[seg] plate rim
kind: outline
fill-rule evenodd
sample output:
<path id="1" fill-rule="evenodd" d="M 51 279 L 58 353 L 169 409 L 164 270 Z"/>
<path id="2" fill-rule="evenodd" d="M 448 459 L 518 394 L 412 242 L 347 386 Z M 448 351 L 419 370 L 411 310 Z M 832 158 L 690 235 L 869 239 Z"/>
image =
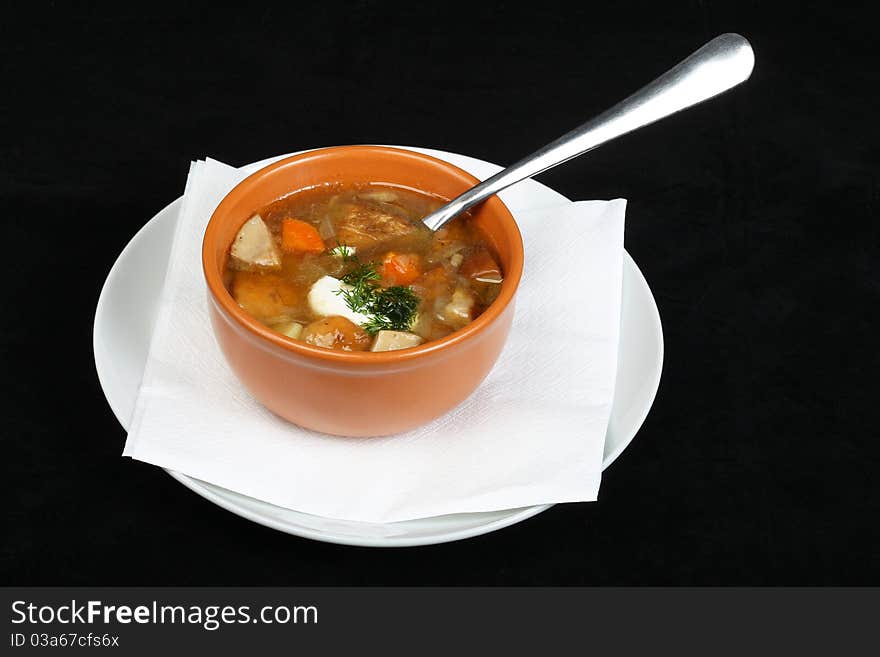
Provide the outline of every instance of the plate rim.
<path id="1" fill-rule="evenodd" d="M 168 468 L 161 468 L 188 489 L 212 503 L 240 517 L 287 534 L 318 541 L 344 545 L 368 547 L 409 547 L 440 544 L 479 536 L 522 522 L 547 510 L 556 503 L 548 503 L 513 509 L 510 514 L 478 526 L 417 536 L 359 536 L 328 532 L 300 525 L 292 526 L 274 518 L 240 506 L 220 493 L 223 487 L 205 482 Z M 128 252 L 134 249 L 154 220 L 164 213 L 175 211 L 174 206 L 182 204 L 183 194 L 156 212 L 129 240 L 120 252 L 105 278 L 96 306 L 92 329 L 92 345 L 96 371 L 104 397 L 120 425 L 127 431 L 130 418 L 124 420 L 117 406 L 108 394 L 108 386 L 102 371 L 107 371 L 98 344 L 100 318 L 106 314 L 107 298 L 106 293 Z M 650 302 L 649 310 L 656 327 L 657 366 L 650 384 L 651 394 L 632 430 L 613 452 L 603 459 L 602 468 L 603 472 L 627 449 L 644 423 L 656 399 L 665 359 L 665 344 L 662 323 L 655 297 L 643 273 L 629 253 L 624 248 L 624 264 L 630 266 L 636 274 L 635 282 L 643 288 Z M 463 157 L 494 166 L 499 166 L 478 158 L 440 150 L 409 146 L 397 146 L 435 154 Z M 257 168 L 286 155 L 280 155 L 244 165 L 238 168 Z M 550 190 L 571 203 L 566 196 L 545 185 Z M 305 515 L 313 515 L 293 509 L 289 510 Z M 367 523 L 392 525 L 397 523 Z"/>

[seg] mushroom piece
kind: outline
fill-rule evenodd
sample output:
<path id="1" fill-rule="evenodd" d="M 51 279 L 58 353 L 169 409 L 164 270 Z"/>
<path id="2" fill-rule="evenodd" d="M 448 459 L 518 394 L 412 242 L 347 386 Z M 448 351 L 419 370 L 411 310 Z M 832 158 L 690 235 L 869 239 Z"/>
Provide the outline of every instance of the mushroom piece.
<path id="1" fill-rule="evenodd" d="M 374 352 L 389 351 L 416 347 L 424 342 L 423 338 L 413 333 L 391 330 L 382 330 L 377 333 L 370 351 Z"/>
<path id="2" fill-rule="evenodd" d="M 262 269 L 266 270 L 281 269 L 281 258 L 279 250 L 267 226 L 259 215 L 254 215 L 239 230 L 232 244 L 230 252 L 233 266 L 238 269 Z"/>
<path id="3" fill-rule="evenodd" d="M 370 206 L 353 204 L 348 204 L 343 210 L 342 216 L 336 225 L 336 237 L 339 243 L 358 248 L 369 248 L 377 246 L 383 242 L 415 233 L 417 229 L 415 225 L 403 218 Z"/>

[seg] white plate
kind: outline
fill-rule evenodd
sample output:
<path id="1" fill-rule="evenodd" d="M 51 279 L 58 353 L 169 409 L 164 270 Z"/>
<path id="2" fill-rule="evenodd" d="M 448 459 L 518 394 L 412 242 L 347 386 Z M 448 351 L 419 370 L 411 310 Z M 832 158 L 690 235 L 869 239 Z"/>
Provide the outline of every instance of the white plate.
<path id="1" fill-rule="evenodd" d="M 93 334 L 96 369 L 106 397 L 119 422 L 128 429 L 144 368 L 173 235 L 181 201 L 180 197 L 154 216 L 129 242 L 113 266 L 105 282 L 97 307 Z M 233 513 L 278 530 L 311 539 L 344 544 L 388 547 L 433 544 L 476 536 L 520 522 L 549 508 L 551 504 L 490 512 L 458 514 L 386 524 L 332 520 L 275 506 L 169 470 L 170 475 L 198 494 Z M 631 257 L 625 253 L 617 383 L 604 452 L 603 469 L 613 462 L 632 440 L 647 415 L 659 385 L 663 356 L 663 339 L 658 309 L 647 283 Z M 559 204 L 568 200 L 555 191 L 530 179 L 502 192 L 501 196 L 513 213 Z M 437 150 L 407 147 L 448 161 L 484 180 L 502 167 L 476 159 Z M 244 167 L 253 171 L 279 158 L 273 158 Z"/>

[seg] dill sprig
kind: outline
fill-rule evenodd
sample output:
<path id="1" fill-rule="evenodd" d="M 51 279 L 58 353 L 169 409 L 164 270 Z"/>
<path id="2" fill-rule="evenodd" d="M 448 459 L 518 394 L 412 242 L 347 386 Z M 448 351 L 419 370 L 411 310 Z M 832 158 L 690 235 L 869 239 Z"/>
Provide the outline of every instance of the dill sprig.
<path id="1" fill-rule="evenodd" d="M 381 278 L 376 267 L 375 263 L 358 263 L 358 266 L 343 276 L 341 280 L 345 283 L 354 287 L 375 285 L 375 281 L 377 281 Z"/>
<path id="2" fill-rule="evenodd" d="M 376 282 L 381 278 L 374 263 L 357 263 L 359 265 L 340 279 L 350 287 L 339 290 L 348 307 L 352 310 L 371 317 L 362 326 L 367 333 L 374 334 L 381 330 L 409 330 L 418 309 L 420 299 L 411 288 L 402 286 L 383 288 Z"/>
<path id="3" fill-rule="evenodd" d="M 372 319 L 362 326 L 367 333 L 374 334 L 381 330 L 409 330 L 420 303 L 420 299 L 411 288 L 402 286 L 395 286 L 387 288 L 380 288 L 376 290 L 368 309 Z"/>
<path id="4" fill-rule="evenodd" d="M 340 242 L 332 251 L 333 252 L 341 257 L 344 262 L 358 262 L 358 260 L 354 248 Z"/>

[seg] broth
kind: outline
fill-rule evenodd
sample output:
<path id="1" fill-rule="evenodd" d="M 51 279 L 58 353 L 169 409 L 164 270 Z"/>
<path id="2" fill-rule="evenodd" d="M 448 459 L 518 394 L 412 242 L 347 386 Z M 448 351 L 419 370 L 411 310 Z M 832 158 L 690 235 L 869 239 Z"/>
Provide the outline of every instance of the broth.
<path id="1" fill-rule="evenodd" d="M 296 193 L 261 208 L 242 228 L 231 245 L 223 279 L 231 295 L 250 316 L 283 335 L 321 347 L 351 351 L 383 351 L 405 348 L 445 337 L 478 317 L 498 296 L 503 276 L 496 256 L 467 213 L 457 217 L 433 233 L 420 220 L 444 204 L 446 200 L 408 189 L 378 185 L 324 186 Z"/>

